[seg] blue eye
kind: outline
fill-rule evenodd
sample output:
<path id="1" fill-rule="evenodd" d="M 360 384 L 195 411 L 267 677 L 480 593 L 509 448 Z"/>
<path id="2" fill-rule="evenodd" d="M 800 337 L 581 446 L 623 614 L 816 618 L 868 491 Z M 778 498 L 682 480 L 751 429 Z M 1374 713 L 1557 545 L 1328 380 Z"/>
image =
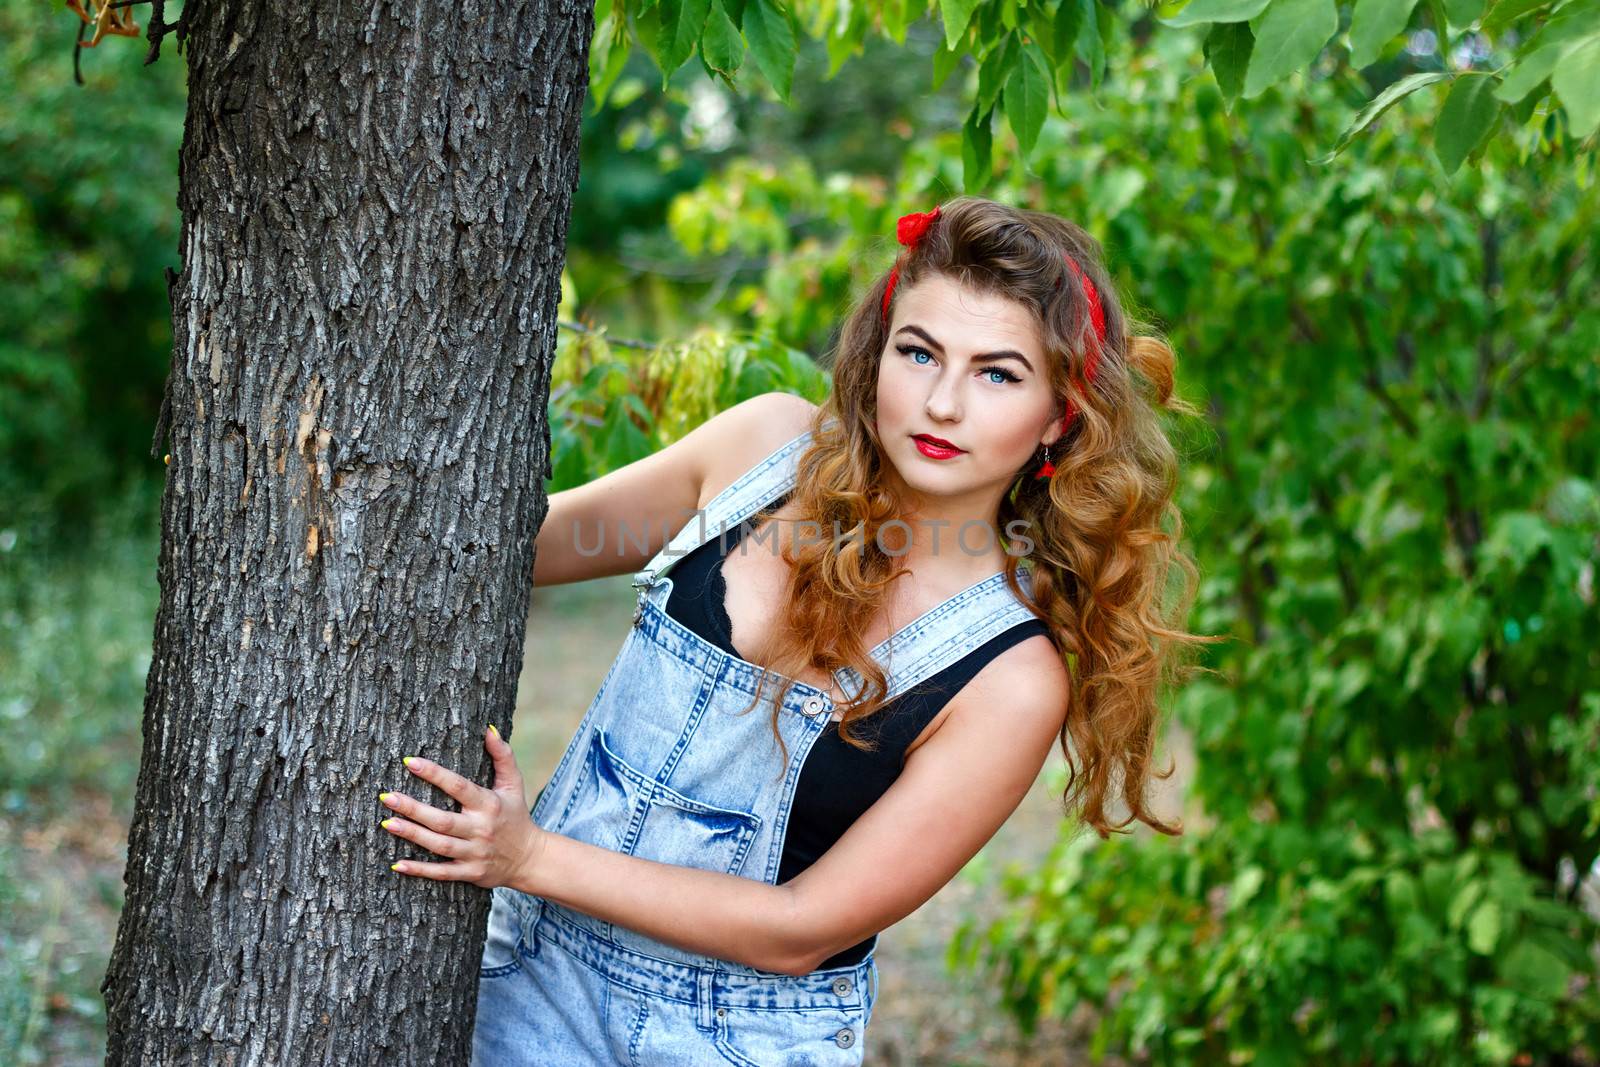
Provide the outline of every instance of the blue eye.
<path id="1" fill-rule="evenodd" d="M 928 366 L 929 362 L 924 362 L 916 357 L 926 357 L 930 362 L 933 358 L 930 353 L 918 346 L 901 344 L 896 346 L 898 351 L 910 357 L 917 366 Z M 1000 381 L 991 378 L 991 384 L 998 385 L 1021 382 L 1020 377 L 1005 369 L 998 367 L 985 368 L 981 373 L 987 375 L 1000 375 Z"/>

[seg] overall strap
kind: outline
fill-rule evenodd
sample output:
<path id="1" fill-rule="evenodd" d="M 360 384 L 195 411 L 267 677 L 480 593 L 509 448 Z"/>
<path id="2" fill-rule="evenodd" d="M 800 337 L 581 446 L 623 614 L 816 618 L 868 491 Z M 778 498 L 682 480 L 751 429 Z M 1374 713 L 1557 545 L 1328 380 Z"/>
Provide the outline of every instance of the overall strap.
<path id="1" fill-rule="evenodd" d="M 875 647 L 870 656 L 886 670 L 888 690 L 886 699 L 895 699 L 1011 627 L 1038 617 L 1007 585 L 1002 570 L 941 602 Z M 846 667 L 834 672 L 841 691 L 853 700 L 866 684 L 858 672 Z M 1025 592 L 1031 591 L 1030 572 L 1024 567 L 1018 569 L 1018 583 Z"/>
<path id="2" fill-rule="evenodd" d="M 710 539 L 736 527 L 767 503 L 793 488 L 800 458 L 811 441 L 812 433 L 806 430 L 772 452 L 719 493 L 692 517 L 633 578 L 632 585 L 642 593 L 653 585 L 659 576 L 670 569 L 677 561 Z"/>

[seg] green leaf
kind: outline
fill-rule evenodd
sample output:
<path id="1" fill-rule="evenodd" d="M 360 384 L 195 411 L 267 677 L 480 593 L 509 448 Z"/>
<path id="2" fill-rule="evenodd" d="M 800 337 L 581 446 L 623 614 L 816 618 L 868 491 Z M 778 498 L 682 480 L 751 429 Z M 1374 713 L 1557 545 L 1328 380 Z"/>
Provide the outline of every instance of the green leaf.
<path id="1" fill-rule="evenodd" d="M 796 41 L 787 13 L 776 6 L 772 0 L 747 0 L 743 29 L 745 38 L 760 70 L 784 103 L 789 103 L 796 53 Z"/>
<path id="2" fill-rule="evenodd" d="M 905 44 L 906 33 L 909 22 L 922 14 L 922 10 L 913 11 L 908 0 L 884 0 L 872 7 L 879 19 L 885 36 L 901 45 Z"/>
<path id="3" fill-rule="evenodd" d="M 1579 139 L 1586 138 L 1600 126 L 1600 35 L 1579 43 L 1563 55 L 1551 77 L 1552 87 L 1560 98 L 1567 111 L 1573 136 Z"/>
<path id="4" fill-rule="evenodd" d="M 967 41 L 975 42 L 975 46 L 980 50 L 987 48 L 1015 29 L 1001 16 L 1001 9 L 1007 5 L 992 3 L 985 3 L 978 5 L 966 36 Z"/>
<path id="5" fill-rule="evenodd" d="M 1564 54 L 1571 46 L 1570 42 L 1557 41 L 1533 49 L 1516 61 L 1493 93 L 1497 98 L 1508 103 L 1518 103 L 1548 78 Z"/>
<path id="6" fill-rule="evenodd" d="M 989 51 L 980 64 L 975 105 L 978 110 L 986 111 L 993 107 L 1000 92 L 1017 63 L 1018 55 L 1018 37 L 1014 34 L 1007 34 L 1003 40 Z"/>
<path id="7" fill-rule="evenodd" d="M 1254 18 L 1266 9 L 1270 0 L 1193 0 L 1173 16 L 1157 20 L 1168 26 L 1182 27 L 1204 23 L 1234 23 L 1245 22 Z"/>
<path id="8" fill-rule="evenodd" d="M 1048 60 L 1047 65 L 1053 76 L 1057 69 L 1071 58 L 1077 28 L 1063 40 L 1057 38 L 1056 26 L 1062 12 L 1080 12 L 1081 8 L 1074 4 L 1058 3 L 1054 11 L 1044 4 L 1029 5 L 1026 10 L 1026 33 L 1041 50 Z M 1061 53 L 1064 44 L 1066 55 Z"/>
<path id="9" fill-rule="evenodd" d="M 1402 870 L 1396 870 L 1390 872 L 1385 880 L 1384 893 L 1391 919 L 1398 922 L 1405 916 L 1417 910 L 1417 894 L 1416 883 L 1410 874 Z"/>
<path id="10" fill-rule="evenodd" d="M 1417 0 L 1356 0 L 1350 27 L 1350 65 L 1360 68 L 1368 66 L 1378 58 L 1384 46 L 1403 31 L 1409 22 Z"/>
<path id="11" fill-rule="evenodd" d="M 974 12 L 978 6 L 978 0 L 938 0 L 944 27 L 946 45 L 952 50 L 956 49 L 965 34 Z"/>
<path id="12" fill-rule="evenodd" d="M 1095 0 L 1082 0 L 1082 14 L 1083 20 L 1078 39 L 1078 50 L 1089 67 L 1091 91 L 1098 90 L 1104 75 L 1105 65 L 1105 51 L 1098 19 L 1098 6 Z M 1060 0 L 1064 4 L 1073 0 Z"/>
<path id="13" fill-rule="evenodd" d="M 1265 871 L 1259 866 L 1251 865 L 1241 870 L 1232 885 L 1226 909 L 1231 912 L 1244 905 L 1254 897 L 1265 882 Z"/>
<path id="14" fill-rule="evenodd" d="M 1549 6 L 1552 0 L 1497 0 L 1480 22 L 1480 28 L 1492 37 L 1498 37 L 1503 29 L 1517 19 L 1533 11 Z"/>
<path id="15" fill-rule="evenodd" d="M 661 33 L 661 25 L 660 11 L 658 7 L 651 8 L 634 12 L 631 16 L 636 40 L 662 72 L 662 85 L 663 91 L 667 86 L 670 73 L 665 67 L 665 61 L 658 51 Z"/>
<path id="16" fill-rule="evenodd" d="M 1466 925 L 1467 917 L 1481 901 L 1485 883 L 1480 881 L 1465 881 L 1454 895 L 1446 911 L 1446 923 L 1453 929 L 1461 929 Z"/>
<path id="17" fill-rule="evenodd" d="M 1545 947 L 1531 940 L 1523 939 L 1511 945 L 1500 964 L 1500 975 L 1509 986 L 1543 1000 L 1554 1001 L 1565 995 L 1571 971 L 1565 961 Z"/>
<path id="18" fill-rule="evenodd" d="M 942 39 L 933 56 L 932 67 L 933 76 L 931 86 L 936 91 L 947 79 L 951 73 L 959 67 L 963 53 L 959 51 L 948 48 Z"/>
<path id="19" fill-rule="evenodd" d="M 1059 67 L 1070 67 L 1085 16 L 1084 6 L 1071 0 L 1060 0 L 1051 27 L 1051 39 L 1052 55 Z"/>
<path id="20" fill-rule="evenodd" d="M 1464 160 L 1485 141 L 1494 128 L 1503 105 L 1493 94 L 1494 83 L 1492 78 L 1483 74 L 1462 74 L 1455 79 L 1439 116 L 1435 137 L 1435 151 L 1447 174 L 1453 174 Z"/>
<path id="21" fill-rule="evenodd" d="M 1467 925 L 1468 944 L 1472 951 L 1480 955 L 1490 955 L 1498 942 L 1502 926 L 1502 913 L 1498 901 L 1492 899 L 1483 902 L 1473 911 Z"/>
<path id="22" fill-rule="evenodd" d="M 1020 152 L 1024 162 L 1031 155 L 1044 121 L 1049 102 L 1049 83 L 1044 59 L 1035 45 L 1028 44 L 1021 49 L 1021 56 L 1005 86 L 1004 104 L 1008 121 L 1018 138 Z"/>
<path id="23" fill-rule="evenodd" d="M 1467 27 L 1482 17 L 1485 6 L 1485 0 L 1444 0 L 1448 20 L 1450 24 L 1461 27 Z"/>
<path id="24" fill-rule="evenodd" d="M 608 416 L 609 425 L 605 434 L 602 452 L 607 469 L 613 471 L 653 451 L 651 441 L 627 414 L 627 404 L 615 405 Z"/>
<path id="25" fill-rule="evenodd" d="M 988 184 L 992 171 L 992 108 L 980 114 L 975 108 L 969 115 L 963 127 L 962 151 L 963 155 L 963 187 L 966 192 L 975 194 Z"/>
<path id="26" fill-rule="evenodd" d="M 1246 73 L 1255 38 L 1247 22 L 1234 23 L 1220 23 L 1213 25 L 1205 40 L 1203 49 L 1224 99 L 1225 106 L 1230 113 L 1242 90 Z"/>
<path id="27" fill-rule="evenodd" d="M 1246 78 L 1244 97 L 1253 98 L 1278 81 L 1308 66 L 1338 29 L 1338 13 L 1334 0 L 1274 0 L 1254 29 L 1256 39 Z"/>
<path id="28" fill-rule="evenodd" d="M 846 27 L 837 25 L 825 35 L 825 46 L 828 59 L 828 69 L 822 80 L 832 80 L 851 56 L 863 55 L 863 42 L 867 29 L 864 12 L 857 8 L 852 12 L 850 25 Z M 940 52 L 944 48 L 941 41 Z"/>
<path id="29" fill-rule="evenodd" d="M 1133 204 L 1143 192 L 1147 185 L 1146 171 L 1133 167 L 1117 167 L 1101 170 L 1092 201 L 1100 218 L 1113 219 Z"/>
<path id="30" fill-rule="evenodd" d="M 664 70 L 669 75 L 681 67 L 693 53 L 695 45 L 703 35 L 711 0 L 660 0 L 661 15 L 657 51 Z"/>
<path id="31" fill-rule="evenodd" d="M 1446 1043 L 1456 1033 L 1460 1025 L 1459 1011 L 1451 1004 L 1438 1004 L 1422 1013 L 1417 1025 L 1417 1030 L 1434 1046 Z"/>
<path id="32" fill-rule="evenodd" d="M 598 113 L 603 107 L 611 88 L 623 70 L 630 50 L 627 32 L 616 15 L 612 15 L 598 28 L 589 53 L 590 85 L 593 113 Z"/>
<path id="33" fill-rule="evenodd" d="M 1436 36 L 1436 47 L 1435 52 L 1442 64 L 1446 63 L 1452 47 L 1452 43 L 1448 31 L 1448 17 L 1445 10 L 1443 0 L 1427 0 L 1431 20 Z"/>
<path id="34" fill-rule="evenodd" d="M 1311 161 L 1317 165 L 1326 164 L 1343 151 L 1359 133 L 1384 112 L 1400 100 L 1423 87 L 1450 78 L 1449 74 L 1442 72 L 1429 72 L 1411 75 L 1392 84 L 1365 106 L 1346 129 L 1332 150 L 1325 155 Z"/>
<path id="35" fill-rule="evenodd" d="M 719 3 L 712 6 L 707 18 L 704 36 L 700 43 L 701 53 L 708 66 L 730 81 L 741 65 L 745 51 L 745 45 L 740 32 Z"/>
<path id="36" fill-rule="evenodd" d="M 1529 44 L 1534 47 L 1557 42 L 1576 42 L 1593 36 L 1600 25 L 1600 0 L 1571 0 L 1559 7 Z"/>

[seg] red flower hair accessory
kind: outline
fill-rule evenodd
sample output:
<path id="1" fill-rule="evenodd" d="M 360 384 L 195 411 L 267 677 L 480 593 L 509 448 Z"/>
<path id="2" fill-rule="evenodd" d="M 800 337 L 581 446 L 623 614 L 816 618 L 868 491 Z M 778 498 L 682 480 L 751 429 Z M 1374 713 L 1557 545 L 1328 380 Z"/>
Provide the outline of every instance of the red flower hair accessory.
<path id="1" fill-rule="evenodd" d="M 1083 288 L 1089 307 L 1091 325 L 1094 333 L 1093 342 L 1087 346 L 1085 376 L 1090 383 L 1095 379 L 1106 332 L 1104 311 L 1097 289 L 1087 275 L 1070 255 L 1065 255 L 1065 262 Z M 909 213 L 901 216 L 897 222 L 897 240 L 908 248 L 914 248 L 941 213 L 937 204 L 931 211 Z M 881 304 L 881 315 L 884 325 L 888 326 L 890 301 L 899 276 L 899 261 L 891 269 Z M 1034 477 L 1049 477 L 1055 470 L 1046 450 L 1044 463 Z M 1077 410 L 1069 397 L 1062 425 L 1067 426 L 1077 414 Z"/>
<path id="2" fill-rule="evenodd" d="M 913 249 L 940 214 L 940 208 L 936 205 L 930 212 L 910 213 L 901 216 L 897 222 L 897 238 L 900 244 Z M 888 321 L 888 310 L 892 293 L 898 280 L 898 261 L 891 269 L 881 308 L 883 320 L 886 326 Z"/>

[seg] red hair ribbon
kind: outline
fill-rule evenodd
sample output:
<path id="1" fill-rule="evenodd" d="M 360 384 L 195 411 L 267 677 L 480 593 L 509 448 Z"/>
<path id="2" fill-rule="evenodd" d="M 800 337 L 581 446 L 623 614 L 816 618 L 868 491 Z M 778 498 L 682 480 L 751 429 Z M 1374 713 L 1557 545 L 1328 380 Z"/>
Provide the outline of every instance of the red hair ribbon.
<path id="1" fill-rule="evenodd" d="M 1106 331 L 1104 311 L 1097 289 L 1087 275 L 1070 255 L 1064 255 L 1065 262 L 1083 287 L 1088 303 L 1095 341 L 1087 347 L 1085 374 L 1087 380 L 1091 382 L 1095 379 Z M 937 204 L 931 211 L 907 213 L 897 220 L 897 240 L 904 246 L 913 249 L 940 214 Z M 891 269 L 881 305 L 881 314 L 884 325 L 888 326 L 890 301 L 899 276 L 898 261 Z M 1055 471 L 1047 452 L 1045 461 L 1034 477 L 1048 477 Z M 1069 397 L 1062 425 L 1068 426 L 1078 411 Z"/>

